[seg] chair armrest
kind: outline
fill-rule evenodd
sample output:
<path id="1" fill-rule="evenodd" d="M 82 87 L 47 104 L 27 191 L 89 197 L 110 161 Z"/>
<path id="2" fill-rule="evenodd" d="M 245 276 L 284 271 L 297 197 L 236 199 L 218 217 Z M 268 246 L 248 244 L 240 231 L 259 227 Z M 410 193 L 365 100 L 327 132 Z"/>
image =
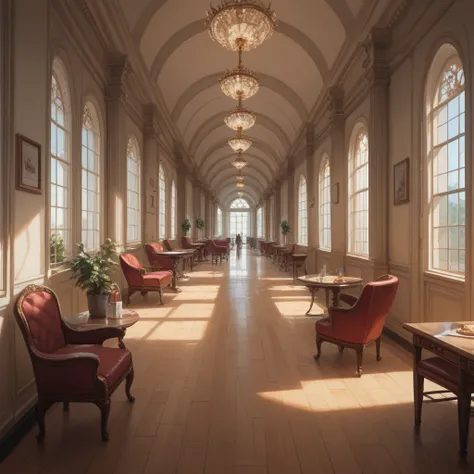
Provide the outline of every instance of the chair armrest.
<path id="1" fill-rule="evenodd" d="M 358 298 L 352 295 L 345 293 L 341 293 L 339 297 L 341 301 L 351 306 L 354 306 L 358 299 Z"/>
<path id="2" fill-rule="evenodd" d="M 350 308 L 332 307 L 328 310 L 332 323 L 333 335 L 337 338 L 351 342 L 361 342 L 364 336 L 365 330 L 365 325 L 360 317 L 362 315 L 356 305 Z"/>
<path id="3" fill-rule="evenodd" d="M 64 324 L 63 329 L 67 345 L 78 345 L 85 344 L 102 345 L 104 341 L 114 338 L 123 338 L 125 333 L 124 328 L 104 328 L 87 331 L 77 331 Z"/>

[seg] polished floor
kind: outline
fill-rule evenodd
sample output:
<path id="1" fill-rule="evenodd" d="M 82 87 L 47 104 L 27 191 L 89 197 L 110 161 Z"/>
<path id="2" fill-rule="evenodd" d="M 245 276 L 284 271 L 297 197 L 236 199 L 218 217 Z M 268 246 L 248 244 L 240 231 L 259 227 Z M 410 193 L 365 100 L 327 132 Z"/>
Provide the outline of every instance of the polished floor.
<path id="1" fill-rule="evenodd" d="M 373 347 L 366 352 L 363 378 L 355 377 L 355 354 L 348 350 L 342 355 L 332 345 L 323 345 L 323 355 L 319 363 L 314 363 L 314 318 L 303 316 L 309 305 L 308 293 L 268 260 L 254 252 L 245 252 L 238 258 L 234 251 L 230 262 L 211 267 L 210 263 L 199 265 L 177 295 L 165 294 L 165 307 L 158 307 L 155 296 L 132 298 L 132 307 L 138 308 L 142 319 L 127 333 L 127 343 L 133 353 L 136 374 L 133 390 L 136 400 L 134 405 L 127 403 L 122 386 L 114 395 L 109 428 L 111 439 L 107 444 L 100 442 L 99 413 L 95 406 L 73 404 L 68 415 L 55 405 L 47 414 L 47 437 L 43 448 L 35 442 L 35 427 L 0 467 L 0 474 L 172 474 L 330 474 L 383 473 L 424 474 L 474 472 L 474 435 L 470 440 L 467 463 L 459 463 L 457 455 L 457 413 L 455 403 L 425 405 L 421 435 L 414 435 L 413 424 L 411 356 L 388 339 L 382 343 L 382 362 L 376 362 Z"/>

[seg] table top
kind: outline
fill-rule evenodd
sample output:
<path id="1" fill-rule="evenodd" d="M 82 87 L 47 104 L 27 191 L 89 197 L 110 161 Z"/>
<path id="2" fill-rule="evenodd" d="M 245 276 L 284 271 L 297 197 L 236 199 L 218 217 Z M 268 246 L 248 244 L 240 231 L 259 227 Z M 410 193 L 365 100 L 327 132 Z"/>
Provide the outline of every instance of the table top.
<path id="1" fill-rule="evenodd" d="M 307 258 L 307 254 L 305 253 L 293 253 L 292 256 L 294 258 Z"/>
<path id="2" fill-rule="evenodd" d="M 62 319 L 67 326 L 76 331 L 90 331 L 95 329 L 112 328 L 127 328 L 136 323 L 139 319 L 139 315 L 134 311 L 127 309 L 123 309 L 122 318 L 113 319 L 111 318 L 90 318 L 88 310 L 83 312 L 67 316 L 63 316 Z"/>
<path id="3" fill-rule="evenodd" d="M 188 252 L 186 251 L 174 250 L 176 251 L 171 251 L 155 252 L 156 255 L 160 255 L 172 257 L 182 257 L 188 255 Z"/>
<path id="4" fill-rule="evenodd" d="M 459 322 L 440 322 L 418 323 L 404 323 L 403 327 L 407 330 L 412 333 L 431 340 L 439 346 L 443 346 L 452 351 L 464 357 L 474 360 L 474 338 L 462 337 L 446 334 L 448 332 L 458 329 L 464 324 L 474 325 L 474 321 L 461 321 Z"/>
<path id="5" fill-rule="evenodd" d="M 322 281 L 320 276 L 315 274 L 316 275 L 306 275 L 298 278 L 304 285 L 309 286 L 327 288 L 347 288 L 361 285 L 363 282 L 362 278 L 346 276 L 342 277 L 342 280 L 338 281 L 339 277 L 337 276 L 326 276 L 322 278 Z"/>

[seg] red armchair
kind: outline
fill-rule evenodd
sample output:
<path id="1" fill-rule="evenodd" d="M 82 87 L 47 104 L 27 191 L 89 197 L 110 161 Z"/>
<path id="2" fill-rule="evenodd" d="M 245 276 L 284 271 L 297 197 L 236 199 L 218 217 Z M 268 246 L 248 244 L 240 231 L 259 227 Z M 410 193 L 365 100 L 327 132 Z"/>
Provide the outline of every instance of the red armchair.
<path id="1" fill-rule="evenodd" d="M 341 353 L 345 347 L 356 349 L 357 354 L 357 374 L 361 376 L 362 359 L 365 346 L 376 341 L 377 361 L 381 360 L 380 353 L 381 335 L 385 322 L 386 317 L 392 306 L 395 297 L 399 282 L 395 276 L 386 275 L 376 281 L 367 284 L 353 306 L 349 308 L 329 307 L 329 317 L 316 322 L 316 338 L 317 354 L 313 357 L 318 360 L 321 354 L 321 346 L 323 342 L 329 342 L 338 345 Z M 348 295 L 340 299 L 352 302 Z"/>
<path id="2" fill-rule="evenodd" d="M 214 242 L 217 246 L 224 247 L 226 248 L 227 254 L 227 259 L 230 254 L 231 243 L 230 242 L 230 238 L 225 238 L 227 239 L 218 239 L 214 240 Z"/>
<path id="3" fill-rule="evenodd" d="M 166 238 L 163 242 L 163 246 L 165 247 L 167 251 L 174 251 L 174 248 L 170 241 L 167 239 Z"/>
<path id="4" fill-rule="evenodd" d="M 121 267 L 128 285 L 127 298 L 126 303 L 130 304 L 130 297 L 136 292 L 140 292 L 144 296 L 149 292 L 158 292 L 160 297 L 160 304 L 163 304 L 163 289 L 172 283 L 172 272 L 167 270 L 147 273 L 136 257 L 131 254 L 122 254 L 120 257 L 120 261 Z"/>
<path id="5" fill-rule="evenodd" d="M 133 366 L 131 353 L 127 349 L 103 347 L 103 341 L 112 338 L 123 338 L 125 330 L 118 328 L 107 328 L 80 332 L 72 330 L 62 321 L 60 307 L 56 294 L 49 288 L 43 286 L 29 285 L 21 292 L 15 305 L 14 311 L 16 319 L 26 343 L 34 371 L 38 395 L 36 414 L 39 428 L 38 441 L 42 442 L 45 437 L 45 411 L 53 402 L 62 402 L 66 412 L 69 408 L 69 402 L 93 403 L 98 406 L 101 412 L 101 434 L 104 441 L 109 439 L 107 427 L 112 394 L 124 379 L 126 379 L 125 391 L 130 402 L 135 401 L 130 391 L 134 376 Z"/>
<path id="6" fill-rule="evenodd" d="M 145 245 L 145 252 L 147 256 L 150 266 L 154 271 L 167 270 L 173 271 L 173 262 L 171 258 L 164 255 L 157 255 L 157 253 L 164 251 L 162 246 L 158 243 L 154 243 Z"/>
<path id="7" fill-rule="evenodd" d="M 220 260 L 221 264 L 224 256 L 225 259 L 226 258 L 228 254 L 228 250 L 227 246 L 217 245 L 216 241 L 213 240 L 209 240 L 208 243 L 207 247 L 208 251 L 211 255 L 211 263 L 216 263 Z"/>

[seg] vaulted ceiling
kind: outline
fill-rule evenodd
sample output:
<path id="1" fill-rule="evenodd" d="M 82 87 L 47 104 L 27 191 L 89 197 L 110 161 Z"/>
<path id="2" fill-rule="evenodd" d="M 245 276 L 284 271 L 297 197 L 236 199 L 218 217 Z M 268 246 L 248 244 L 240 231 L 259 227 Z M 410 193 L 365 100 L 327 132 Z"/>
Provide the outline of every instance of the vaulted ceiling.
<path id="1" fill-rule="evenodd" d="M 278 26 L 274 35 L 260 47 L 243 55 L 244 64 L 258 73 L 261 90 L 244 104 L 257 114 L 257 124 L 248 132 L 254 143 L 245 156 L 249 164 L 244 170 L 247 198 L 255 203 L 276 174 L 323 89 L 331 80 L 331 71 L 341 51 L 351 38 L 361 17 L 379 1 L 373 0 L 272 0 L 272 6 L 277 14 Z M 222 203 L 235 194 L 235 170 L 230 164 L 234 156 L 226 140 L 234 134 L 223 122 L 225 114 L 236 106 L 236 102 L 224 95 L 220 89 L 218 82 L 224 71 L 237 65 L 237 53 L 231 53 L 212 41 L 204 26 L 205 13 L 209 6 L 209 0 L 119 0 L 133 36 L 153 79 L 157 82 L 173 120 L 182 136 L 185 145 L 196 165 Z"/>

